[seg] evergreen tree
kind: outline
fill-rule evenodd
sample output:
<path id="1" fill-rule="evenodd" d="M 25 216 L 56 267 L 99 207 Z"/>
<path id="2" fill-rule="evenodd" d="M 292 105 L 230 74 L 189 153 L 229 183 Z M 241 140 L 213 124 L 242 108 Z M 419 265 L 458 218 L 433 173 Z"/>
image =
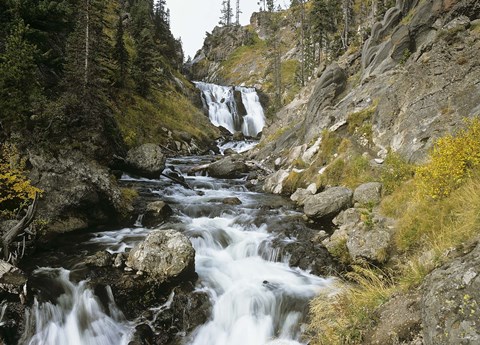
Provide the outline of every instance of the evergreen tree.
<path id="1" fill-rule="evenodd" d="M 313 6 L 310 14 L 310 18 L 312 29 L 313 40 L 319 45 L 318 54 L 318 62 L 320 63 L 323 50 L 327 51 L 330 43 L 330 35 L 336 32 L 336 25 L 339 14 L 339 3 L 335 0 L 313 0 Z"/>
<path id="2" fill-rule="evenodd" d="M 156 64 L 155 61 L 156 49 L 153 37 L 152 29 L 148 27 L 145 27 L 136 40 L 136 47 L 137 55 L 133 62 L 133 76 L 137 90 L 141 96 L 147 96 L 150 91 L 152 83 L 156 77 L 153 73 Z"/>
<path id="3" fill-rule="evenodd" d="M 116 63 L 116 81 L 119 86 L 124 86 L 127 75 L 127 70 L 128 66 L 129 56 L 125 46 L 124 40 L 124 36 L 123 19 L 121 14 L 119 14 L 115 36 L 115 44 L 113 53 L 113 57 Z"/>
<path id="4" fill-rule="evenodd" d="M 273 12 L 275 9 L 275 7 L 274 0 L 266 0 L 266 7 L 269 12 Z"/>
<path id="5" fill-rule="evenodd" d="M 229 26 L 232 24 L 233 12 L 233 10 L 231 6 L 231 0 L 223 0 L 222 4 L 221 15 L 219 23 L 220 25 Z"/>
<path id="6" fill-rule="evenodd" d="M 37 68 L 34 59 L 37 50 L 35 46 L 26 40 L 26 35 L 28 28 L 22 19 L 17 18 L 13 24 L 10 34 L 6 38 L 4 54 L 0 54 L 0 104 L 1 114 L 0 121 L 3 128 L 8 131 L 16 125 L 24 125 L 28 119 L 33 113 L 37 104 L 40 99 L 40 88 L 36 74 Z"/>

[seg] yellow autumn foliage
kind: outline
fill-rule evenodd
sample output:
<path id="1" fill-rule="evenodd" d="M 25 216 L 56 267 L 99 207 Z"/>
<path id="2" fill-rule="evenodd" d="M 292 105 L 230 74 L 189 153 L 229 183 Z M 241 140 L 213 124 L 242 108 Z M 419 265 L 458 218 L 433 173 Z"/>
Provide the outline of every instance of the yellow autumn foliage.
<path id="1" fill-rule="evenodd" d="M 17 148 L 10 144 L 2 144 L 0 147 L 0 211 L 12 211 L 22 206 L 26 202 L 34 199 L 36 193 L 41 193 L 42 190 L 32 185 L 30 180 L 25 175 L 25 161 L 20 159 Z"/>
<path id="2" fill-rule="evenodd" d="M 467 179 L 472 176 L 472 174 L 480 165 L 480 119 L 477 118 L 466 121 L 468 125 L 466 129 L 459 131 L 455 136 L 449 135 L 441 138 L 437 141 L 431 154 L 429 163 L 421 166 L 417 169 L 416 177 L 420 191 L 434 199 L 438 199 L 450 195 L 452 191 L 456 189 Z"/>

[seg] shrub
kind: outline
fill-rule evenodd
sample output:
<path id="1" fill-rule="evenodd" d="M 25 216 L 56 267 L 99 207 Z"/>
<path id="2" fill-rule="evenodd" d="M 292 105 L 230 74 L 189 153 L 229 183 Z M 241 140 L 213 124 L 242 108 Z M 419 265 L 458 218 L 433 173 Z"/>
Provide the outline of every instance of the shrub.
<path id="1" fill-rule="evenodd" d="M 472 176 L 472 174 L 480 165 L 480 120 L 476 118 L 468 121 L 468 128 L 464 130 L 459 131 L 455 136 L 449 135 L 439 139 L 436 143 L 430 157 L 430 162 L 422 166 L 417 169 L 417 177 L 419 189 L 428 196 L 434 199 L 442 198 L 447 196 L 467 179 Z"/>
<path id="2" fill-rule="evenodd" d="M 385 159 L 383 168 L 381 174 L 381 181 L 383 184 L 383 190 L 384 194 L 390 194 L 398 187 L 405 182 L 412 178 L 415 170 L 412 164 L 410 164 L 406 161 L 397 153 L 390 151 Z"/>
<path id="3" fill-rule="evenodd" d="M 26 203 L 33 200 L 36 194 L 43 191 L 32 185 L 30 180 L 25 175 L 25 160 L 21 159 L 17 150 L 16 147 L 10 144 L 2 144 L 0 147 L 0 209 L 4 216 L 9 216 L 10 213 L 20 208 Z"/>

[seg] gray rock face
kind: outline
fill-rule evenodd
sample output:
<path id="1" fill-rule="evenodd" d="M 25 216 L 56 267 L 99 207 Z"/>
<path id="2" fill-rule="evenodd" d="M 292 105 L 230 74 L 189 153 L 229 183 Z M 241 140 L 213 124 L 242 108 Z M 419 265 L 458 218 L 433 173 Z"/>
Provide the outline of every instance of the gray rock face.
<path id="1" fill-rule="evenodd" d="M 318 219 L 333 217 L 343 210 L 351 206 L 353 194 L 352 191 L 344 187 L 332 187 L 321 193 L 308 197 L 305 201 L 304 208 L 304 212 L 308 217 Z"/>
<path id="2" fill-rule="evenodd" d="M 209 176 L 220 178 L 238 178 L 244 173 L 248 172 L 248 167 L 239 156 L 229 156 L 209 165 L 207 169 Z"/>
<path id="3" fill-rule="evenodd" d="M 23 286 L 27 283 L 27 278 L 25 274 L 21 270 L 2 260 L 0 260 L 0 293 L 6 293 L 18 295 L 23 292 Z"/>
<path id="4" fill-rule="evenodd" d="M 477 245 L 473 251 L 462 257 L 458 258 L 435 270 L 426 277 L 423 287 L 423 295 L 421 303 L 424 341 L 425 345 L 480 344 L 480 245 Z"/>
<path id="5" fill-rule="evenodd" d="M 46 191 L 40 200 L 38 210 L 38 216 L 48 220 L 48 231 L 59 233 L 81 229 L 91 226 L 110 223 L 123 219 L 125 214 L 133 211 L 123 201 L 121 191 L 107 169 L 96 162 L 87 158 L 78 151 L 71 151 L 62 155 L 54 157 L 46 153 L 30 155 L 29 160 L 32 165 L 30 177 L 35 185 Z"/>
<path id="6" fill-rule="evenodd" d="M 143 219 L 143 225 L 147 227 L 153 227 L 158 225 L 168 217 L 173 214 L 173 211 L 169 205 L 162 201 L 155 201 L 147 204 L 145 213 Z"/>
<path id="7" fill-rule="evenodd" d="M 194 272 L 194 261 L 195 251 L 192 245 L 186 236 L 175 230 L 154 230 L 146 237 L 144 241 L 137 246 L 130 252 L 126 265 L 136 270 L 145 272 L 156 279 L 160 282 L 166 281 L 183 274 Z"/>
<path id="8" fill-rule="evenodd" d="M 313 191 L 312 190 L 301 188 L 299 188 L 291 195 L 290 199 L 295 202 L 296 202 L 297 205 L 302 206 L 304 205 L 306 199 L 311 196 L 315 194 L 311 192 Z"/>
<path id="9" fill-rule="evenodd" d="M 289 176 L 289 172 L 281 169 L 276 172 L 265 179 L 265 184 L 264 182 L 263 190 L 266 192 L 274 194 L 281 194 L 283 189 L 283 181 Z"/>
<path id="10" fill-rule="evenodd" d="M 166 158 L 157 144 L 145 144 L 128 151 L 126 160 L 127 168 L 132 173 L 149 178 L 159 178 L 159 176 L 165 168 L 165 164 Z"/>
<path id="11" fill-rule="evenodd" d="M 361 205 L 374 204 L 374 205 L 379 204 L 381 200 L 382 184 L 377 182 L 371 182 L 363 184 L 356 188 L 354 192 L 353 199 L 355 203 L 360 203 Z"/>
<path id="12" fill-rule="evenodd" d="M 391 236 L 389 232 L 376 224 L 372 229 L 368 229 L 364 223 L 358 226 L 350 233 L 346 244 L 350 255 L 353 260 L 365 259 L 371 262 L 380 263 L 384 263 L 388 258 L 388 252 L 390 245 Z"/>

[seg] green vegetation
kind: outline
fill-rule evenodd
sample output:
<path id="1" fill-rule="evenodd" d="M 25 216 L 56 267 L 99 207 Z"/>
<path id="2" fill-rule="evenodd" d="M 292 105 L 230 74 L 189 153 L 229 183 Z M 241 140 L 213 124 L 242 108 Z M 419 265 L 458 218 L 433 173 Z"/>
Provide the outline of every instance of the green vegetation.
<path id="1" fill-rule="evenodd" d="M 391 151 L 388 155 L 381 175 L 387 195 L 383 200 L 381 206 L 383 213 L 396 219 L 395 246 L 399 262 L 387 264 L 386 269 L 396 273 L 386 274 L 373 267 L 353 267 L 355 274 L 347 274 L 347 278 L 353 283 L 334 296 L 321 296 L 314 300 L 311 307 L 312 319 L 310 326 L 313 344 L 362 344 L 365 333 L 375 324 L 377 308 L 395 294 L 417 287 L 428 273 L 447 259 L 449 252 L 457 250 L 462 251 L 476 241 L 480 234 L 480 167 L 478 163 L 480 119 L 476 118 L 467 122 L 467 128 L 459 131 L 456 135 L 448 135 L 439 139 L 431 153 L 429 163 L 420 166 L 416 169 Z M 345 259 L 346 248 L 337 248 L 339 255 Z M 368 222 L 369 213 L 364 213 L 361 217 Z"/>

